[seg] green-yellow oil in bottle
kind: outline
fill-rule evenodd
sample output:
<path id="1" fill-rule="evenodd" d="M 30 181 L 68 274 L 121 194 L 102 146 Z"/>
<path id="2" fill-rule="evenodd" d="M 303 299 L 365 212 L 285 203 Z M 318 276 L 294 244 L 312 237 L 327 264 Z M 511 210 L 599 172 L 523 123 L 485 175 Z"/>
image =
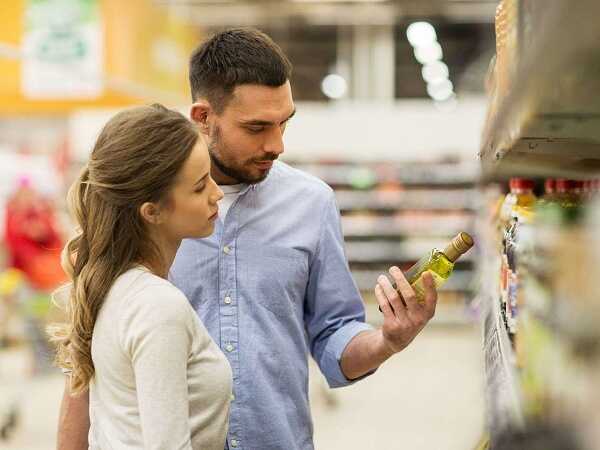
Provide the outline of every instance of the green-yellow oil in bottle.
<path id="1" fill-rule="evenodd" d="M 422 258 L 405 272 L 405 277 L 415 291 L 418 302 L 424 302 L 425 290 L 422 277 L 425 272 L 431 272 L 435 286 L 438 288 L 444 284 L 452 274 L 456 261 L 474 245 L 472 237 L 467 233 L 461 232 L 442 250 L 434 249 L 428 254 Z"/>

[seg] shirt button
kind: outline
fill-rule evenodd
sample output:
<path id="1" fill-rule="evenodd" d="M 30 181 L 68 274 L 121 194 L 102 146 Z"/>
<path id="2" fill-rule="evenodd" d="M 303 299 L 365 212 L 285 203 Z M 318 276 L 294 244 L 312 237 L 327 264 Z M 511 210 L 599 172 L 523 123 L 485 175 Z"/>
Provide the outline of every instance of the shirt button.
<path id="1" fill-rule="evenodd" d="M 230 247 L 228 246 L 224 246 L 223 251 L 225 254 L 229 254 L 231 251 Z"/>
<path id="2" fill-rule="evenodd" d="M 232 352 L 234 350 L 234 346 L 231 344 L 227 344 L 225 348 L 228 352 Z"/>
<path id="3" fill-rule="evenodd" d="M 232 301 L 230 297 L 228 296 L 226 296 L 224 300 L 225 304 L 230 304 Z"/>
<path id="4" fill-rule="evenodd" d="M 233 448 L 237 448 L 238 446 L 238 441 L 234 439 L 231 440 L 231 445 Z"/>

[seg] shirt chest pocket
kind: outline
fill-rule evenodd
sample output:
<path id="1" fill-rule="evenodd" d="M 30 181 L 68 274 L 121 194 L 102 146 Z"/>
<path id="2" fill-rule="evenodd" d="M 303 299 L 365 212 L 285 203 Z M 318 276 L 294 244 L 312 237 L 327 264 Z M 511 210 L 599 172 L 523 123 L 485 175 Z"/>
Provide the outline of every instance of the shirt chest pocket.
<path id="1" fill-rule="evenodd" d="M 279 317 L 288 317 L 294 313 L 301 314 L 304 297 L 308 280 L 308 256 L 303 252 L 292 248 L 270 247 L 266 248 L 254 249 L 246 253 L 243 263 L 244 282 L 250 297 L 247 301 L 260 305 Z"/>

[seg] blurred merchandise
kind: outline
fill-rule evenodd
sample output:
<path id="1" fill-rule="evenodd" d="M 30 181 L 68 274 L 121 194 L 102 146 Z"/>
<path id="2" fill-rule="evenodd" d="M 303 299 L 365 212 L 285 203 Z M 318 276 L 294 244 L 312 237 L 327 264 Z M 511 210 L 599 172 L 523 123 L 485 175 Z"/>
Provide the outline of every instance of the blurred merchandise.
<path id="1" fill-rule="evenodd" d="M 501 224 L 508 225 L 509 222 L 518 215 L 518 213 L 524 210 L 531 210 L 536 202 L 536 197 L 533 193 L 534 181 L 520 178 L 512 178 L 509 184 L 510 190 L 503 203 L 500 215 L 500 220 Z"/>
<path id="2" fill-rule="evenodd" d="M 5 240 L 9 258 L 8 266 L 21 270 L 26 276 L 34 288 L 42 290 L 51 290 L 67 279 L 60 265 L 60 254 L 63 243 L 58 231 L 52 205 L 33 188 L 28 178 L 22 178 L 15 192 L 6 204 L 5 225 Z"/>
<path id="3" fill-rule="evenodd" d="M 600 311 L 594 277 L 599 276 L 597 259 L 598 247 L 594 247 L 594 228 L 587 217 L 593 216 L 598 207 L 582 194 L 583 181 L 557 180 L 555 196 L 549 182 L 545 182 L 544 196 L 532 204 L 534 181 L 528 182 L 526 191 L 515 192 L 517 184 L 513 178 L 510 191 L 502 205 L 513 204 L 512 209 L 503 209 L 496 222 L 490 216 L 485 267 L 498 267 L 496 289 L 486 284 L 491 273 L 484 274 L 484 289 L 489 292 L 491 303 L 485 321 L 485 347 L 488 375 L 488 403 L 493 441 L 502 433 L 507 437 L 512 429 L 515 434 L 524 428 L 528 434 L 531 424 L 537 421 L 546 421 L 576 433 L 584 429 L 583 423 L 573 419 L 580 416 L 577 412 L 596 408 L 591 392 L 592 386 L 584 382 L 595 372 L 600 355 L 600 334 L 597 327 Z M 527 201 L 519 205 L 515 195 L 526 195 Z M 497 391 L 498 376 L 503 387 Z M 499 356 L 502 369 L 495 365 Z M 491 195 L 489 199 L 491 205 L 496 202 Z M 493 231 L 499 228 L 503 231 L 499 235 Z"/>
<path id="4" fill-rule="evenodd" d="M 8 269 L 0 274 L 0 349 L 12 345 L 16 344 L 19 340 L 23 340 L 24 336 L 19 336 L 19 332 L 14 327 L 19 305 L 23 300 L 25 280 L 24 274 L 20 271 L 16 269 Z"/>

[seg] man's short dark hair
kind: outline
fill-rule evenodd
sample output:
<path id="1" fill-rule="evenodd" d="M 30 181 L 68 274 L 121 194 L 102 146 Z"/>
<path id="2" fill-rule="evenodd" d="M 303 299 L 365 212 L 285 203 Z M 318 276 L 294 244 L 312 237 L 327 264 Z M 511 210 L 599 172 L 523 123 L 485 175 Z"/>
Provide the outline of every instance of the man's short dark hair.
<path id="1" fill-rule="evenodd" d="M 247 28 L 234 28 L 216 34 L 201 44 L 193 53 L 190 59 L 189 70 L 189 76 L 192 98 L 194 102 L 199 98 L 206 98 L 217 113 L 223 112 L 236 86 L 246 84 L 255 84 L 273 87 L 280 87 L 291 77 L 292 65 L 281 49 L 271 38 L 257 29 Z"/>

